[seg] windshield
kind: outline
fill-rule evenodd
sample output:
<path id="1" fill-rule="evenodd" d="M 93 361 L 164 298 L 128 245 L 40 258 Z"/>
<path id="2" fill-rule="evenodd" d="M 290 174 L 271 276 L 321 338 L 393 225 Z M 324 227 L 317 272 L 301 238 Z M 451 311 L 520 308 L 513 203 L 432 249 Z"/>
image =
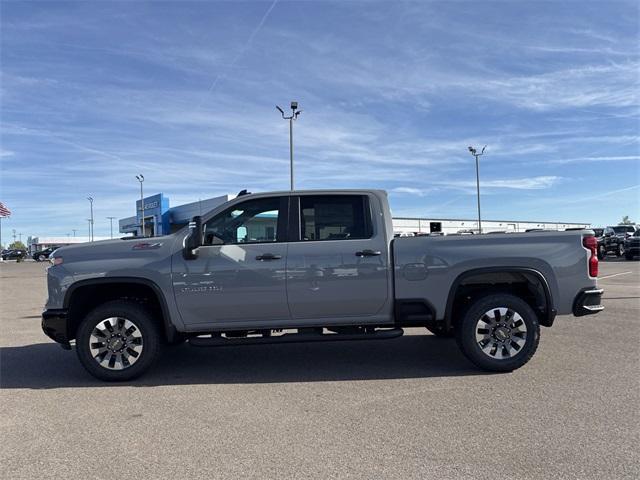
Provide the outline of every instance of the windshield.
<path id="1" fill-rule="evenodd" d="M 636 237 L 640 237 L 640 230 L 637 230 L 634 234 L 633 236 Z"/>
<path id="2" fill-rule="evenodd" d="M 614 231 L 616 234 L 627 233 L 633 233 L 636 229 L 632 226 L 614 226 L 616 227 L 612 227 Z"/>

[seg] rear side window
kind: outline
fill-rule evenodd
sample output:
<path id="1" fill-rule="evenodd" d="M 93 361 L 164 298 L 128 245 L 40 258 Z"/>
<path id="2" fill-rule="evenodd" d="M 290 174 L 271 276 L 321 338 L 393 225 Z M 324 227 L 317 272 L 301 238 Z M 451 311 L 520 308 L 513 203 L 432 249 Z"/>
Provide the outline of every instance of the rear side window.
<path id="1" fill-rule="evenodd" d="M 300 196 L 301 241 L 307 241 L 366 239 L 372 237 L 371 216 L 367 197 L 360 195 L 316 195 L 312 196 Z"/>

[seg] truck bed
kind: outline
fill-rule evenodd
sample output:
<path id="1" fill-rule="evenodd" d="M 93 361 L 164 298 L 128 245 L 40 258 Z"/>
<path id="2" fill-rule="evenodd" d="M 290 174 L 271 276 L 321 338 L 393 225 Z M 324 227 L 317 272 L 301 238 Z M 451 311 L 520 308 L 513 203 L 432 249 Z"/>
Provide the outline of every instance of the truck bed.
<path id="1" fill-rule="evenodd" d="M 582 238 L 586 231 L 567 231 L 563 232 L 540 232 L 505 234 L 429 237 L 402 237 L 394 239 L 391 246 L 394 260 L 395 294 L 397 300 L 425 299 L 431 305 L 435 319 L 444 319 L 449 293 L 452 286 L 471 271 L 483 272 L 486 276 L 494 269 L 529 270 L 539 272 L 547 283 L 557 314 L 570 314 L 577 294 L 583 289 L 596 286 L 596 279 L 587 275 L 588 250 L 582 246 Z"/>

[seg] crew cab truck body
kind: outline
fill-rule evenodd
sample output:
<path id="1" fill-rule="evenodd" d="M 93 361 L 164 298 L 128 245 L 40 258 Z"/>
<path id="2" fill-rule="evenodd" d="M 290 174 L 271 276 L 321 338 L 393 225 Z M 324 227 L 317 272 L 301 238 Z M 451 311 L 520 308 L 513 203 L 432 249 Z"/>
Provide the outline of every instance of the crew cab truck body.
<path id="1" fill-rule="evenodd" d="M 68 350 L 74 342 L 80 361 L 94 376 L 107 380 L 128 380 L 146 371 L 166 344 L 188 341 L 193 347 L 286 342 L 391 338 L 401 335 L 405 327 L 425 327 L 438 336 L 455 336 L 464 354 L 481 369 L 506 372 L 522 366 L 534 355 L 539 339 L 539 325 L 552 326 L 556 315 L 585 315 L 599 312 L 602 290 L 597 288 L 597 244 L 592 231 L 549 232 L 464 236 L 394 238 L 386 192 L 376 190 L 330 190 L 281 192 L 241 195 L 201 217 L 195 217 L 189 226 L 169 236 L 112 240 L 59 248 L 54 254 L 47 274 L 49 295 L 42 323 L 44 332 Z"/>

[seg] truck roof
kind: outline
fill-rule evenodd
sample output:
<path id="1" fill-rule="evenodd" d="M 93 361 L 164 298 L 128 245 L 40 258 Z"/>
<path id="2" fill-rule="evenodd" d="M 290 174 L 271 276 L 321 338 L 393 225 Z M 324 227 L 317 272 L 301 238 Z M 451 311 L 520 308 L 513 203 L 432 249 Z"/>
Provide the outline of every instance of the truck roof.
<path id="1" fill-rule="evenodd" d="M 363 194 L 372 193 L 386 196 L 387 194 L 386 190 L 380 189 L 305 189 L 303 190 L 287 190 L 273 191 L 249 193 L 243 193 L 242 197 L 256 196 L 285 195 L 308 194 Z"/>

